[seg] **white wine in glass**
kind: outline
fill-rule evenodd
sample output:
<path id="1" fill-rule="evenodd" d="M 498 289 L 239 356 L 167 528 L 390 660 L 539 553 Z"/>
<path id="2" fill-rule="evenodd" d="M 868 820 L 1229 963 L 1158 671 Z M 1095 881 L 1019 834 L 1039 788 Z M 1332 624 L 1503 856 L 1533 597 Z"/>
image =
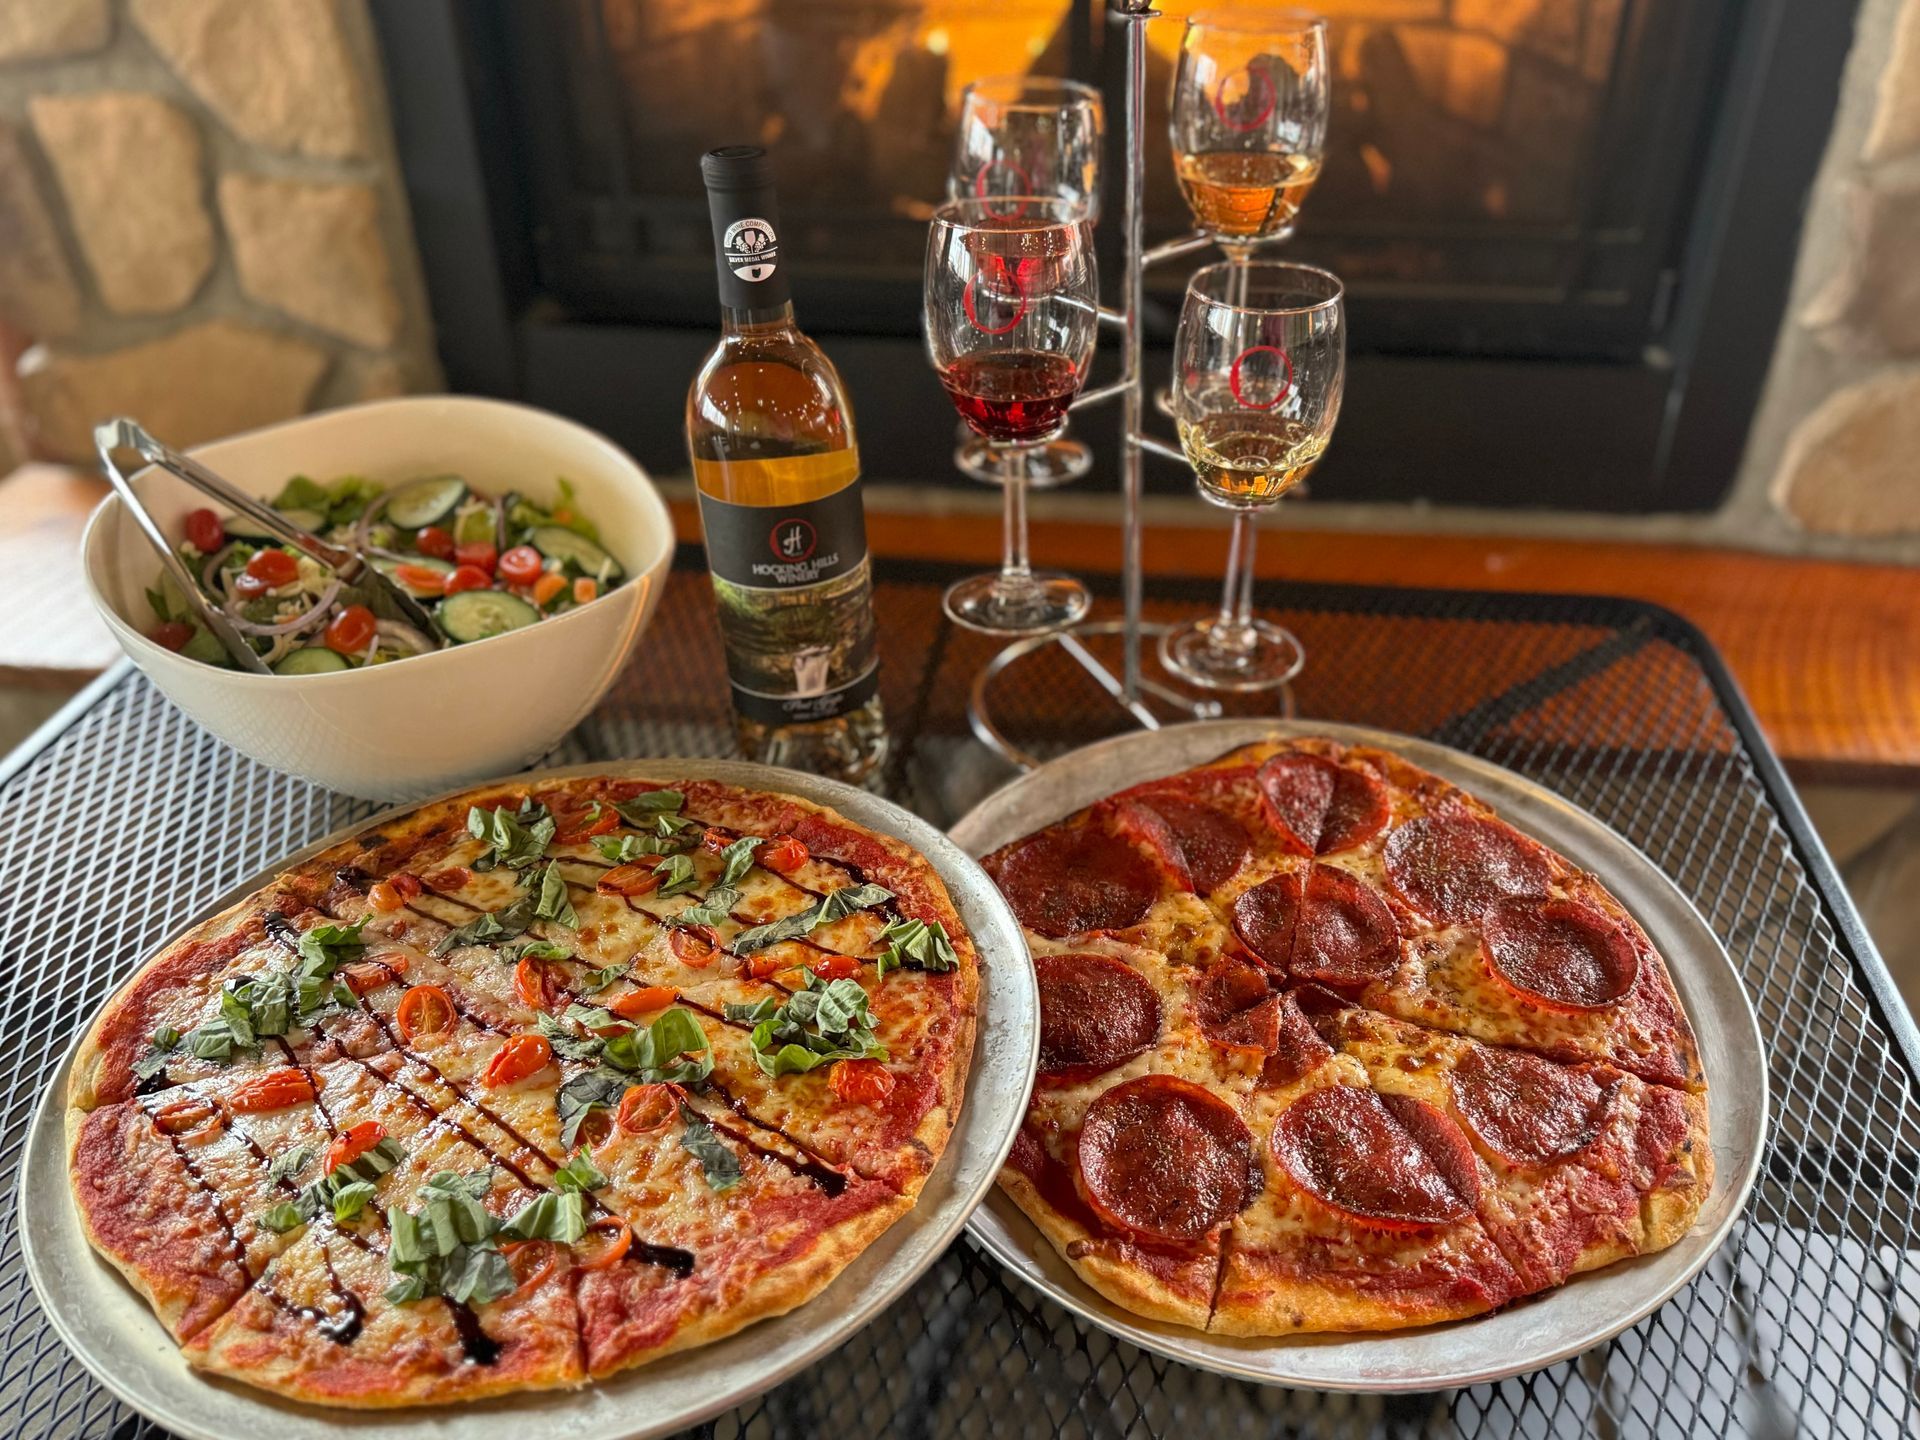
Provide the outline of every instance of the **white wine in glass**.
<path id="1" fill-rule="evenodd" d="M 1222 239 L 1261 240 L 1277 236 L 1293 223 L 1320 173 L 1319 158 L 1300 154 L 1239 150 L 1219 150 L 1200 153 L 1175 155 L 1176 174 L 1187 204 L 1200 228 Z"/>
<path id="2" fill-rule="evenodd" d="M 1203 497 L 1227 507 L 1261 506 L 1281 498 L 1302 480 L 1327 447 L 1330 436 L 1302 420 L 1276 415 L 1224 413 L 1177 421 L 1180 440 Z"/>

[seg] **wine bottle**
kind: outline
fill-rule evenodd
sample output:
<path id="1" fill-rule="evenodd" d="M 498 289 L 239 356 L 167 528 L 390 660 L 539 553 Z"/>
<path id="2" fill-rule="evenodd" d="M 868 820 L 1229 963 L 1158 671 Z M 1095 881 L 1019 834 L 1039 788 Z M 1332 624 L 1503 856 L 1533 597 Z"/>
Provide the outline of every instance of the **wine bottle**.
<path id="1" fill-rule="evenodd" d="M 871 582 L 852 413 L 834 365 L 795 323 L 768 156 L 759 147 L 735 146 L 712 150 L 703 159 L 718 271 L 723 330 L 689 390 L 685 422 L 742 751 L 750 758 L 860 784 L 877 780 L 888 740 L 879 693 Z"/>

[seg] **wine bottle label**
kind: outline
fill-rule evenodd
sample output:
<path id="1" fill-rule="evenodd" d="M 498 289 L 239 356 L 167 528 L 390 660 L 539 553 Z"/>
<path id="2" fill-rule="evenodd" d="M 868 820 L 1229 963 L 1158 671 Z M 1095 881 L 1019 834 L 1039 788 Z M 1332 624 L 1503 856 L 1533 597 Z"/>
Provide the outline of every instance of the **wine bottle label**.
<path id="1" fill-rule="evenodd" d="M 863 510 L 858 480 L 818 499 L 783 505 L 746 505 L 724 501 L 700 491 L 699 503 L 735 707 L 747 718 L 768 725 L 791 725 L 831 719 L 863 706 L 877 692 L 878 672 Z"/>

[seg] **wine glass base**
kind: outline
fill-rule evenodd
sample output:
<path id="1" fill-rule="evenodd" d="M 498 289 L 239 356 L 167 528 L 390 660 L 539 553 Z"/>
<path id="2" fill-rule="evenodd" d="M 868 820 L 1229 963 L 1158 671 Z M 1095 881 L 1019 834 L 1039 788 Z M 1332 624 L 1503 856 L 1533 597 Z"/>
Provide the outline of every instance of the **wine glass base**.
<path id="1" fill-rule="evenodd" d="M 1161 663 L 1169 672 L 1191 684 L 1206 689 L 1235 692 L 1250 692 L 1280 687 L 1296 677 L 1304 667 L 1306 653 L 1297 638 L 1283 628 L 1261 619 L 1250 620 L 1244 638 L 1251 643 L 1230 648 L 1217 641 L 1218 616 L 1174 628 L 1162 634 L 1158 646 Z"/>
<path id="2" fill-rule="evenodd" d="M 1021 463 L 1027 468 L 1027 484 L 1034 489 L 1052 489 L 1081 479 L 1091 471 L 1094 459 L 1090 448 L 1082 442 L 1066 437 L 1058 437 L 1025 448 Z M 980 483 L 998 486 L 1003 483 L 1002 463 L 995 447 L 983 437 L 970 433 L 954 450 L 954 463 L 961 472 Z"/>
<path id="3" fill-rule="evenodd" d="M 1091 604 L 1090 592 L 1077 579 L 1053 572 L 1031 572 L 1029 585 L 1009 586 L 1001 574 L 971 576 L 950 586 L 943 596 L 943 608 L 948 618 L 962 627 L 990 635 L 1013 636 L 1044 635 L 1068 628 L 1086 616 Z"/>

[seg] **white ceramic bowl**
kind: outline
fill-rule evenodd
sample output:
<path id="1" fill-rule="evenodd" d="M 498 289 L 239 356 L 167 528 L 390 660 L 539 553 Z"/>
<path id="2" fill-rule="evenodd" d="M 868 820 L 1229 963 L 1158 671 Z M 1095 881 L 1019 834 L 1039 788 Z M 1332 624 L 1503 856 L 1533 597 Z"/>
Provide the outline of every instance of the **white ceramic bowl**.
<path id="1" fill-rule="evenodd" d="M 192 454 L 245 490 L 269 498 L 295 473 L 325 480 L 354 472 L 389 484 L 427 473 L 456 472 L 487 495 L 516 489 L 539 501 L 551 500 L 563 475 L 630 578 L 594 602 L 522 630 L 376 667 L 304 676 L 266 676 L 198 663 L 152 642 L 144 632 L 155 622 L 143 593 L 160 571 L 159 560 L 118 498 L 110 496 L 92 516 L 81 545 L 90 594 L 126 653 L 177 705 L 221 739 L 266 765 L 351 794 L 382 800 L 406 800 L 524 767 L 550 749 L 597 703 L 634 650 L 657 604 L 674 546 L 671 519 L 651 480 L 629 456 L 603 437 L 571 421 L 527 407 L 479 398 L 435 396 L 387 400 L 320 413 L 199 447 Z M 177 535 L 185 512 L 210 501 L 174 477 L 149 467 L 132 478 L 137 493 L 169 536 Z"/>

